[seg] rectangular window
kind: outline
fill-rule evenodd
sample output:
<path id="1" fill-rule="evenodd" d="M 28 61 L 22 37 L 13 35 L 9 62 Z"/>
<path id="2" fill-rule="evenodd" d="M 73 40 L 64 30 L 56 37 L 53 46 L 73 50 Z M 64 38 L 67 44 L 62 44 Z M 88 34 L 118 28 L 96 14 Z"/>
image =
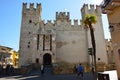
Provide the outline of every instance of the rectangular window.
<path id="1" fill-rule="evenodd" d="M 39 33 L 37 36 L 37 50 L 39 50 Z"/>
<path id="2" fill-rule="evenodd" d="M 43 52 L 45 49 L 45 35 L 43 35 Z"/>
<path id="3" fill-rule="evenodd" d="M 52 50 L 52 35 L 48 34 L 44 35 L 43 36 L 43 51 L 46 50 Z"/>
<path id="4" fill-rule="evenodd" d="M 52 52 L 52 35 L 50 35 L 50 49 Z"/>
<path id="5" fill-rule="evenodd" d="M 37 57 L 36 59 L 36 63 L 39 63 L 39 59 Z"/>

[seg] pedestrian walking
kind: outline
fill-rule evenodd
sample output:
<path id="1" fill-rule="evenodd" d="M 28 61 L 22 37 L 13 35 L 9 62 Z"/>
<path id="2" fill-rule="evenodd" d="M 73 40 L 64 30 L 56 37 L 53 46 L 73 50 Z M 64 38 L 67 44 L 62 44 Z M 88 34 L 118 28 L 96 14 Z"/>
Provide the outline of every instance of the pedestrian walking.
<path id="1" fill-rule="evenodd" d="M 14 69 L 13 65 L 10 65 L 10 74 L 13 75 L 14 75 Z"/>
<path id="2" fill-rule="evenodd" d="M 93 75 L 95 71 L 94 70 L 94 66 L 92 66 L 92 73 Z"/>
<path id="3" fill-rule="evenodd" d="M 41 75 L 45 74 L 44 73 L 44 67 L 42 63 L 41 68 Z"/>
<path id="4" fill-rule="evenodd" d="M 84 69 L 82 65 L 83 64 L 79 64 L 78 69 L 78 77 L 81 76 L 79 77 L 83 80 L 83 73 Z"/>
<path id="5" fill-rule="evenodd" d="M 10 64 L 7 64 L 6 69 L 6 75 L 9 75 L 10 73 Z"/>
<path id="6" fill-rule="evenodd" d="M 75 73 L 77 73 L 77 66 L 75 64 L 73 68 L 73 73 L 77 74 Z"/>
<path id="7" fill-rule="evenodd" d="M 1 64 L 0 65 L 0 76 L 2 74 L 3 70 L 3 68 Z"/>

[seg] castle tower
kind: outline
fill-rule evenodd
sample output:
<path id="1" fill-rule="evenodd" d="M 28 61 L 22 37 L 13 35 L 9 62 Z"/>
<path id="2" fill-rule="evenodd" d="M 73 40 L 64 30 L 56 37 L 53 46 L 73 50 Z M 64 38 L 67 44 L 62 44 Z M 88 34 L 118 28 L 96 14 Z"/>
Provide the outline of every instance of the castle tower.
<path id="1" fill-rule="evenodd" d="M 20 66 L 33 63 L 37 63 L 47 65 L 49 64 L 50 65 L 55 62 L 56 50 L 56 44 L 55 40 L 56 38 L 56 34 L 54 28 L 53 29 L 54 24 L 52 24 L 50 20 L 45 24 L 44 21 L 41 20 L 41 15 L 42 11 L 41 4 L 37 4 L 35 9 L 33 2 L 32 4 L 31 2 L 29 8 L 27 8 L 27 3 L 23 3 L 22 16 L 21 28 L 20 41 L 20 47 L 19 51 L 20 55 L 19 60 L 19 67 L 22 67 Z"/>
<path id="2" fill-rule="evenodd" d="M 41 20 L 41 15 L 42 11 L 41 4 L 37 4 L 35 9 L 34 4 L 35 3 L 30 3 L 30 5 L 31 6 L 27 7 L 27 3 L 23 3 L 22 14 L 21 29 L 20 36 L 19 54 L 20 53 L 19 57 L 20 55 L 19 60 L 19 67 L 25 64 L 29 64 L 30 63 L 35 62 L 35 60 L 33 56 L 37 56 L 38 55 L 34 55 L 38 52 L 35 50 L 39 48 L 39 44 L 36 44 L 39 43 L 39 40 L 38 42 L 36 41 L 40 39 L 39 38 L 38 32 L 37 34 Z M 36 62 L 38 62 L 38 60 L 36 57 Z"/>
<path id="3" fill-rule="evenodd" d="M 64 24 L 64 23 L 69 24 L 69 27 L 71 25 L 70 14 L 69 12 L 56 12 L 56 25 L 58 26 Z"/>
<path id="4" fill-rule="evenodd" d="M 96 9 L 94 5 L 90 5 L 90 9 L 87 4 L 84 4 L 83 8 L 81 10 L 82 15 L 82 19 L 83 21 L 85 19 L 85 15 L 88 14 L 95 14 L 97 17 L 97 22 L 94 26 L 95 30 L 94 33 L 96 45 L 96 60 L 97 64 L 99 62 L 107 63 L 107 55 L 105 45 L 105 39 L 104 34 L 102 21 L 101 10 L 100 6 L 96 6 Z M 91 42 L 91 38 L 89 29 L 88 29 L 86 34 L 88 42 L 87 41 L 88 45 L 88 48 L 91 48 L 92 46 Z M 88 58 L 90 59 L 89 62 L 91 59 L 91 57 Z"/>
<path id="5" fill-rule="evenodd" d="M 68 21 L 70 16 L 69 12 L 68 11 L 66 15 L 66 12 L 59 12 L 61 13 L 56 12 L 56 20 L 61 20 L 61 21 L 65 20 Z"/>

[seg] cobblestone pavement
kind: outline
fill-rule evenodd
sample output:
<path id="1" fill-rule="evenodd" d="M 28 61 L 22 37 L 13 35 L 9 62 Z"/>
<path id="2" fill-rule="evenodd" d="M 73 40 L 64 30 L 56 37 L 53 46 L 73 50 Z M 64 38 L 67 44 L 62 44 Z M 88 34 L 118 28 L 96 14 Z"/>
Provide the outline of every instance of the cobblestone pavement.
<path id="1" fill-rule="evenodd" d="M 78 78 L 76 74 L 69 74 L 59 75 L 53 74 L 51 69 L 50 68 L 46 68 L 48 69 L 45 69 L 45 71 L 44 75 L 41 75 L 40 70 L 33 71 L 29 74 L 23 75 L 9 76 L 2 76 L 1 75 L 0 80 L 82 80 L 80 76 Z M 84 75 L 83 80 L 93 80 L 93 76 L 92 73 L 84 73 Z"/>
<path id="2" fill-rule="evenodd" d="M 52 69 L 50 68 L 46 68 L 45 71 L 44 75 L 41 75 L 41 74 L 40 70 L 35 70 L 28 74 L 23 75 L 9 76 L 3 75 L 5 76 L 0 76 L 0 80 L 82 80 L 79 75 L 79 77 L 78 78 L 76 74 L 69 74 L 59 75 L 53 74 Z M 109 75 L 109 76 L 111 79 L 109 80 L 119 80 L 117 78 L 117 74 L 116 71 L 106 71 L 103 73 L 107 73 L 111 72 Z M 95 80 L 93 78 L 93 74 L 89 72 L 90 73 L 84 73 L 84 75 L 83 80 Z M 112 76 L 115 75 L 116 75 L 116 76 Z"/>
<path id="3" fill-rule="evenodd" d="M 0 78 L 0 80 L 83 80 L 81 78 L 76 76 L 76 74 L 66 75 L 45 75 L 45 73 L 42 77 L 41 74 L 34 74 L 32 75 L 24 75 L 10 76 L 5 76 Z M 92 75 L 89 73 L 85 73 L 83 79 L 84 80 L 93 80 Z"/>

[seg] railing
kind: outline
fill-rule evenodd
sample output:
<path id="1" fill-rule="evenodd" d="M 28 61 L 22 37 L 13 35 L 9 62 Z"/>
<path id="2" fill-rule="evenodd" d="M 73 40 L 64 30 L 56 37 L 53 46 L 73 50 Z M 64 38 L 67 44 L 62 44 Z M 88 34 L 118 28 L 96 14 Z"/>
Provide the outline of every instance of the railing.
<path id="1" fill-rule="evenodd" d="M 101 4 L 101 8 L 105 8 L 109 3 L 111 0 L 104 0 Z"/>

